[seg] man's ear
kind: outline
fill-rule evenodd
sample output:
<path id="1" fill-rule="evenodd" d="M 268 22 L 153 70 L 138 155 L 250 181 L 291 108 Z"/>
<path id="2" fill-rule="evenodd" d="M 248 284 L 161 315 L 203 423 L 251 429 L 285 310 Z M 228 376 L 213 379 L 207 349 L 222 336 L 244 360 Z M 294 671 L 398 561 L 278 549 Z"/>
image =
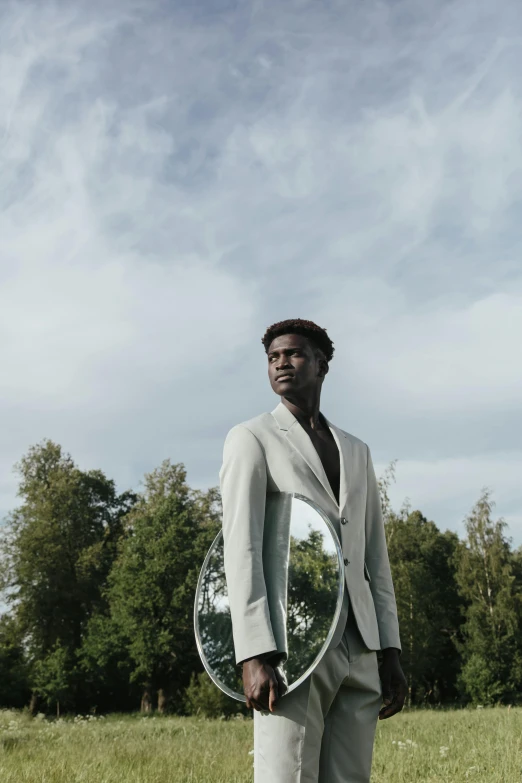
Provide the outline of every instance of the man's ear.
<path id="1" fill-rule="evenodd" d="M 319 377 L 320 377 L 324 378 L 327 374 L 329 370 L 329 366 L 327 361 L 324 357 L 320 357 L 319 360 Z"/>

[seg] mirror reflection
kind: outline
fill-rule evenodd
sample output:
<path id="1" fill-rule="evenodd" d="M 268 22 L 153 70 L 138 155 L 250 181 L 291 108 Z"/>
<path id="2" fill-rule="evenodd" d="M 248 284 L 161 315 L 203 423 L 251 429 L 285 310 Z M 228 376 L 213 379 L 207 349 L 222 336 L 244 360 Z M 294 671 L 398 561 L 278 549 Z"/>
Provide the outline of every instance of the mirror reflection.
<path id="1" fill-rule="evenodd" d="M 274 634 L 288 654 L 282 666 L 291 692 L 314 669 L 327 649 L 341 610 L 344 582 L 342 556 L 336 533 L 328 518 L 316 504 L 301 495 L 279 493 L 268 498 L 263 543 L 263 560 Z M 199 652 L 206 670 L 218 687 L 233 698 L 244 701 L 240 667 L 235 665 L 233 636 L 224 565 L 223 539 L 220 531 L 209 550 L 199 577 L 195 606 L 195 631 Z"/>

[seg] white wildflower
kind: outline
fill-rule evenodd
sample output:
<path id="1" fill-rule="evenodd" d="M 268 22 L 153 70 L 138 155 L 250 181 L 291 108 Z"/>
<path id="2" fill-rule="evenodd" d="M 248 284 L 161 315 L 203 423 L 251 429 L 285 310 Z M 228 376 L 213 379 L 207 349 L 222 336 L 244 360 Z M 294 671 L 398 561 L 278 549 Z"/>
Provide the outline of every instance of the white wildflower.
<path id="1" fill-rule="evenodd" d="M 450 748 L 446 746 L 440 746 L 439 750 L 441 758 L 442 757 L 446 757 L 448 752 Z"/>
<path id="2" fill-rule="evenodd" d="M 393 740 L 391 741 L 393 745 L 397 745 L 397 746 L 400 750 L 411 749 L 415 748 L 417 747 L 417 743 L 416 743 L 410 739 L 405 740 L 407 741 L 400 741 Z"/>

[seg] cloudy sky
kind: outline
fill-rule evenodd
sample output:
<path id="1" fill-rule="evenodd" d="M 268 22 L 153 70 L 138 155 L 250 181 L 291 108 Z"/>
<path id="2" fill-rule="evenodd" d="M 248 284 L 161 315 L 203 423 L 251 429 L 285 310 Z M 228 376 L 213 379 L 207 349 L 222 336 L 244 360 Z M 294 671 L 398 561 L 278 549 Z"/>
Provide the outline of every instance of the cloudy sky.
<path id="1" fill-rule="evenodd" d="M 522 544 L 522 228 L 522 33 L 518 0 L 419 3 L 414 0 L 254 0 L 66 2 L 3 0 L 0 17 L 0 517 L 16 504 L 17 479 L 11 468 L 30 446 L 48 437 L 60 443 L 83 468 L 102 468 L 122 489 L 139 487 L 141 477 L 167 457 L 186 464 L 190 483 L 199 488 L 217 484 L 223 438 L 231 425 L 274 407 L 260 338 L 268 324 L 287 317 L 311 318 L 327 328 L 337 349 L 324 392 L 323 411 L 333 422 L 369 443 L 379 474 L 394 457 L 398 460 L 393 499 L 398 507 L 406 496 L 441 527 L 462 531 L 462 521 L 484 486 L 489 486 L 516 544 Z"/>

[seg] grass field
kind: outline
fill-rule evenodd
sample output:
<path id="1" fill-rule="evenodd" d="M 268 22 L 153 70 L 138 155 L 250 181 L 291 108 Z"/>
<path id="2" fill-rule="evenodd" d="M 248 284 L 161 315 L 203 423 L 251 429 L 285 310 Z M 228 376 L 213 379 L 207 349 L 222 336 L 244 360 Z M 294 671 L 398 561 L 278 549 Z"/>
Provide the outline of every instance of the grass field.
<path id="1" fill-rule="evenodd" d="M 211 721 L 194 718 L 124 716 L 115 715 L 104 718 L 46 719 L 42 716 L 31 718 L 22 712 L 0 711 L 0 782 L 5 783 L 246 783 L 253 780 L 252 765 L 252 720 Z M 522 779 L 522 709 L 493 708 L 455 711 L 411 711 L 379 724 L 375 749 L 372 783 L 455 783 L 473 781 L 492 783 L 520 783 Z"/>

